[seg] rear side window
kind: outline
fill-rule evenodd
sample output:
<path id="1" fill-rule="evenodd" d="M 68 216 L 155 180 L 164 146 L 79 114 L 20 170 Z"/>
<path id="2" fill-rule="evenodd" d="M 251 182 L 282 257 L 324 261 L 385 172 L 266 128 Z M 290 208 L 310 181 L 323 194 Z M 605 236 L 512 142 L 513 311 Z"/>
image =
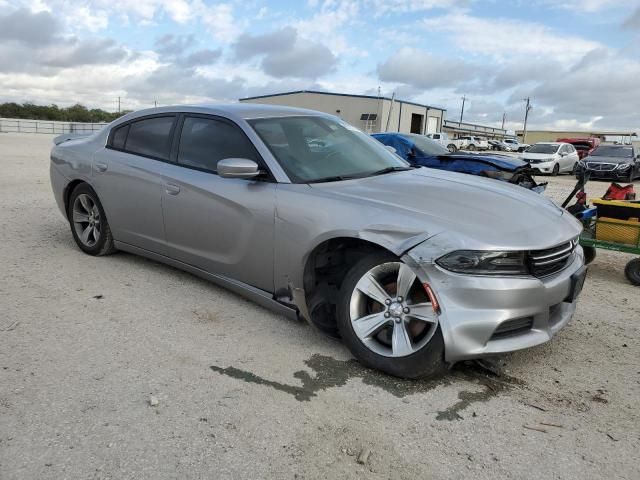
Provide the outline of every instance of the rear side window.
<path id="1" fill-rule="evenodd" d="M 121 127 L 115 129 L 112 137 L 111 146 L 117 149 L 124 149 L 128 131 L 130 126 L 128 124 Z"/>
<path id="2" fill-rule="evenodd" d="M 178 156 L 178 164 L 194 167 L 216 173 L 218 161 L 227 158 L 244 158 L 253 160 L 260 164 L 259 157 L 253 145 L 239 127 L 224 121 L 209 118 L 195 117 L 186 117 L 182 128 Z"/>
<path id="3" fill-rule="evenodd" d="M 164 160 L 169 160 L 172 138 L 171 133 L 175 117 L 173 116 L 150 118 L 134 122 L 130 124 L 124 148 L 128 152 L 141 155 L 148 156 Z"/>

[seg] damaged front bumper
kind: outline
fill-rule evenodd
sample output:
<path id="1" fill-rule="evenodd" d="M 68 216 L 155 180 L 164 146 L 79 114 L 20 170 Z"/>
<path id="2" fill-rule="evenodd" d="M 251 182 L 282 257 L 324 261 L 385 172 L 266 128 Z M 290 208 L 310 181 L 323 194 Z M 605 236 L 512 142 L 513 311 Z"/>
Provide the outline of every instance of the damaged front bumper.
<path id="1" fill-rule="evenodd" d="M 426 261 L 419 247 L 410 251 L 403 256 L 403 261 L 412 266 L 422 282 L 430 285 L 435 292 L 441 308 L 439 319 L 445 344 L 445 360 L 451 363 L 462 360 L 505 353 L 535 346 L 547 342 L 570 321 L 576 308 L 575 281 L 576 276 L 584 276 L 584 259 L 581 247 L 575 249 L 572 259 L 562 271 L 540 278 L 531 276 L 511 277 L 497 277 L 456 274 L 439 267 L 432 260 Z"/>

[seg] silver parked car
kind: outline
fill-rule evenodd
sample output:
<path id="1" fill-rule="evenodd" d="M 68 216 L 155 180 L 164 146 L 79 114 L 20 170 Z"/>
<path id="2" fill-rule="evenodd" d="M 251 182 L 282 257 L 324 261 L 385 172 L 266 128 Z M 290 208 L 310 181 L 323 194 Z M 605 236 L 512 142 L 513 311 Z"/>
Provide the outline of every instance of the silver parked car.
<path id="1" fill-rule="evenodd" d="M 306 110 L 262 105 L 241 105 L 168 107 L 127 114 L 92 136 L 76 139 L 58 138 L 51 154 L 51 180 L 56 200 L 80 249 L 94 256 L 123 250 L 164 262 L 213 281 L 287 315 L 302 317 L 328 334 L 340 336 L 354 355 L 364 364 L 401 377 L 415 378 L 433 374 L 452 362 L 526 348 L 546 342 L 570 320 L 586 274 L 582 252 L 576 241 L 582 227 L 574 218 L 542 196 L 522 188 L 489 179 L 425 168 L 413 168 L 372 138 L 336 117 Z"/>

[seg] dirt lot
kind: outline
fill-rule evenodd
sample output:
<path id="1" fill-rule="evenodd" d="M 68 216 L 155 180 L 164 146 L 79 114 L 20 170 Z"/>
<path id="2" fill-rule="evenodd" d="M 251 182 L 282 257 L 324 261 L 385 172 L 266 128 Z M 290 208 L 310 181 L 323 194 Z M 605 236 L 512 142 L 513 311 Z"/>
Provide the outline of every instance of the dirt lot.
<path id="1" fill-rule="evenodd" d="M 403 382 L 359 367 L 342 345 L 319 334 L 304 324 L 287 320 L 189 274 L 127 254 L 92 259 L 75 247 L 67 224 L 55 206 L 48 180 L 49 136 L 0 134 L 0 479 L 113 478 L 117 479 L 214 478 L 514 478 L 638 478 L 640 442 L 640 347 L 640 288 L 629 285 L 622 274 L 628 255 L 602 252 L 592 266 L 574 320 L 549 344 L 500 359 L 501 377 L 492 376 L 474 365 L 462 365 L 437 382 Z M 572 189 L 572 178 L 552 179 L 548 194 L 557 200 Z M 602 194 L 607 184 L 591 182 L 591 194 Z"/>

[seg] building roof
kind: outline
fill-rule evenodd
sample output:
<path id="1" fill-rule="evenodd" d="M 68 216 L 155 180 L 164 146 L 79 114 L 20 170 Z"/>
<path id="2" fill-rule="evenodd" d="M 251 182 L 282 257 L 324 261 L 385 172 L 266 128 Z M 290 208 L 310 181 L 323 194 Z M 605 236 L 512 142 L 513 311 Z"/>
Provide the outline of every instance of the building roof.
<path id="1" fill-rule="evenodd" d="M 379 99 L 392 101 L 390 97 L 367 95 L 353 94 L 329 92 L 310 90 L 296 90 L 298 91 L 293 91 L 271 94 L 247 97 L 239 99 L 239 101 L 246 101 L 264 98 L 269 98 L 273 97 L 291 95 L 307 93 L 314 94 L 338 96 L 373 99 L 377 100 Z M 446 111 L 446 109 L 442 107 L 438 107 L 394 98 L 394 101 L 401 103 L 442 111 Z"/>
<path id="2" fill-rule="evenodd" d="M 595 136 L 638 136 L 637 133 L 630 131 L 618 131 L 596 130 L 534 130 L 528 129 L 526 134 L 533 133 L 565 134 L 572 134 L 570 135 L 578 134 L 586 136 L 584 137 Z M 518 130 L 514 133 L 521 136 L 523 134 L 523 130 Z"/>

